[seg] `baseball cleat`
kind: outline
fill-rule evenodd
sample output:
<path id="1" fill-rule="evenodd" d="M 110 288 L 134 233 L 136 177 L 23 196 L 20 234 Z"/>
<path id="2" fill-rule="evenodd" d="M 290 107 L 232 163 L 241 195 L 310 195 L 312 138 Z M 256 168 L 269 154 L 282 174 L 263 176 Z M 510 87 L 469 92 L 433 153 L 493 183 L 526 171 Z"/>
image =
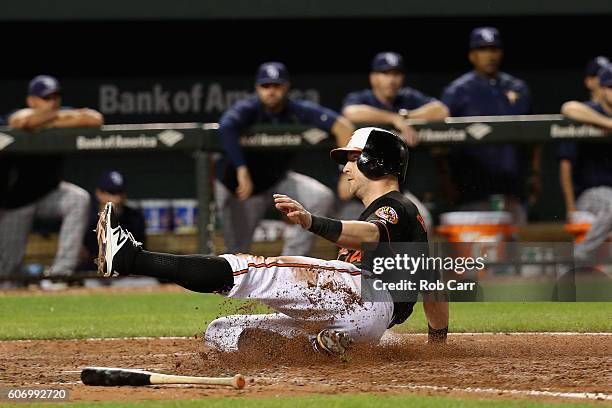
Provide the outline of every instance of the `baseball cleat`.
<path id="1" fill-rule="evenodd" d="M 313 349 L 319 353 L 327 355 L 340 357 L 344 355 L 352 343 L 352 341 L 346 333 L 339 331 L 325 329 L 320 332 L 317 335 L 312 341 Z"/>
<path id="2" fill-rule="evenodd" d="M 136 241 L 131 233 L 120 226 L 112 203 L 108 202 L 99 214 L 96 231 L 99 250 L 98 256 L 96 261 L 98 268 L 98 275 L 106 277 L 115 277 L 125 273 L 131 264 L 135 251 L 141 249 L 142 244 Z"/>

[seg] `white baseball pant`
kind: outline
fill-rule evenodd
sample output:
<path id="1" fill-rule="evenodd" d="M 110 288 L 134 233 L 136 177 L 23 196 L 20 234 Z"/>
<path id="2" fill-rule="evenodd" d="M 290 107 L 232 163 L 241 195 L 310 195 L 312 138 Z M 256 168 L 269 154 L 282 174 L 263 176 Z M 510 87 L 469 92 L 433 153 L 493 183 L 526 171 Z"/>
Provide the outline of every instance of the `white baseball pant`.
<path id="1" fill-rule="evenodd" d="M 226 296 L 233 298 L 257 300 L 274 309 L 277 313 L 258 315 L 235 315 L 219 318 L 210 323 L 205 334 L 205 342 L 209 347 L 222 351 L 236 351 L 241 333 L 246 329 L 255 329 L 271 331 L 287 338 L 302 336 L 312 338 L 323 328 L 345 331 L 355 343 L 378 343 L 391 321 L 393 313 L 393 304 L 389 292 L 376 292 L 377 302 L 363 301 L 362 292 L 372 292 L 372 280 L 361 280 L 361 271 L 354 265 L 336 260 L 324 260 L 300 256 L 263 257 L 245 254 L 233 255 L 220 255 L 230 263 L 234 276 L 234 286 Z"/>

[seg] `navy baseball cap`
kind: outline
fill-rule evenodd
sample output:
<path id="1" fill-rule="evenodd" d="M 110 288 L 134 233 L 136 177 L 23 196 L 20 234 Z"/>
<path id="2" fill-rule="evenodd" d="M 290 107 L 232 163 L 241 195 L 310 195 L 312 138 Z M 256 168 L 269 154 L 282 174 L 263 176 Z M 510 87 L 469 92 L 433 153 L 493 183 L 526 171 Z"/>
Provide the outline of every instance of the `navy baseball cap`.
<path id="1" fill-rule="evenodd" d="M 612 87 L 612 64 L 607 64 L 598 71 L 598 75 L 600 86 L 605 87 Z"/>
<path id="2" fill-rule="evenodd" d="M 59 82 L 56 78 L 48 75 L 38 75 L 30 81 L 28 89 L 28 95 L 35 96 L 43 98 L 51 94 L 55 93 L 59 93 L 61 89 Z"/>
<path id="3" fill-rule="evenodd" d="M 289 75 L 288 71 L 286 67 L 283 63 L 277 62 L 267 62 L 260 65 L 257 71 L 256 78 L 256 84 L 259 85 L 272 83 L 281 84 L 289 82 Z"/>
<path id="4" fill-rule="evenodd" d="M 117 194 L 125 192 L 126 190 L 125 180 L 122 174 L 117 171 L 110 171 L 102 174 L 98 184 L 98 188 L 103 191 L 113 194 Z"/>
<path id="5" fill-rule="evenodd" d="M 478 27 L 473 30 L 470 35 L 470 39 L 469 44 L 470 49 L 489 47 L 502 48 L 501 36 L 497 28 L 491 27 Z"/>
<path id="6" fill-rule="evenodd" d="M 597 76 L 600 69 L 611 63 L 605 56 L 598 56 L 589 61 L 585 69 L 585 76 Z"/>
<path id="7" fill-rule="evenodd" d="M 387 71 L 394 70 L 404 71 L 403 57 L 399 54 L 394 52 L 382 52 L 377 54 L 373 59 L 371 65 L 371 71 L 376 72 L 383 72 Z"/>

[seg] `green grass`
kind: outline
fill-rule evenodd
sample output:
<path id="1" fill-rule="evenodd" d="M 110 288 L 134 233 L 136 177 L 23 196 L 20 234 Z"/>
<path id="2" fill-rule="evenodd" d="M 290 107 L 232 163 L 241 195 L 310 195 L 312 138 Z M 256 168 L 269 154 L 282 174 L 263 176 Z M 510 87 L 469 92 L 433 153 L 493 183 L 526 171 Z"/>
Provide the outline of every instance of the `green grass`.
<path id="1" fill-rule="evenodd" d="M 512 302 L 482 302 L 478 303 L 450 303 L 450 332 L 461 332 L 564 332 L 612 332 L 612 303 L 606 302 L 533 302 L 520 303 Z M 413 315 L 403 324 L 395 330 L 404 332 L 422 332 L 427 326 L 422 306 L 419 302 L 415 307 Z"/>
<path id="2" fill-rule="evenodd" d="M 66 404 L 75 408 L 82 407 L 137 408 L 141 407 L 162 408 L 194 408 L 198 407 L 219 408 L 240 406 L 246 408 L 283 408 L 289 406 L 293 408 L 312 407 L 341 408 L 345 407 L 358 408 L 364 407 L 386 408 L 395 408 L 405 406 L 413 408 L 472 408 L 489 407 L 530 408 L 534 407 L 543 408 L 559 408 L 592 407 L 593 403 L 545 403 L 533 401 L 488 400 L 476 399 L 462 399 L 432 396 L 391 396 L 369 395 L 344 395 L 340 396 L 318 396 L 271 398 L 210 398 L 203 400 L 173 401 L 119 402 L 91 403 L 93 402 Z M 7 405 L 7 407 L 40 407 L 40 404 L 26 404 L 20 403 Z"/>
<path id="3" fill-rule="evenodd" d="M 33 339 L 142 336 L 192 336 L 203 332 L 207 324 L 217 316 L 247 311 L 242 302 L 229 301 L 219 296 L 178 292 L 174 293 L 130 293 L 38 296 L 34 295 L 2 296 L 0 300 L 0 339 Z M 451 303 L 451 331 L 605 331 L 612 332 L 612 303 Z M 153 407 L 158 408 L 206 406 L 212 408 L 232 406 L 266 408 L 291 406 L 296 408 L 312 406 L 339 407 L 374 407 L 378 408 L 402 406 L 419 407 L 517 407 L 575 407 L 592 405 L 575 403 L 552 404 L 533 401 L 504 401 L 439 397 L 356 395 L 272 398 L 212 398 L 207 400 L 86 403 L 70 403 L 75 407 Z M 422 305 L 418 304 L 412 317 L 396 330 L 408 332 L 425 332 L 426 326 Z M 20 403 L 0 406 L 24 407 L 41 405 Z M 248 308 L 248 312 L 265 313 L 265 308 L 259 307 L 255 310 Z"/>
<path id="4" fill-rule="evenodd" d="M 188 292 L 167 293 L 130 293 L 44 296 L 30 295 L 4 296 L 0 298 L 0 340 L 13 339 L 58 339 L 100 337 L 165 336 L 191 336 L 202 333 L 210 321 L 219 316 L 245 312 L 237 310 L 243 303 L 231 301 L 216 295 L 206 295 Z M 451 303 L 451 332 L 476 332 L 553 331 L 612 332 L 612 303 L 594 303 L 533 302 L 529 303 Z M 425 332 L 426 326 L 421 304 L 416 304 L 414 315 L 395 330 L 406 332 Z M 248 312 L 265 312 L 263 307 Z"/>
<path id="5" fill-rule="evenodd" d="M 535 302 L 548 301 L 552 300 L 553 292 L 556 292 L 554 282 L 542 283 L 491 283 L 483 282 L 480 286 L 482 292 L 480 300 L 499 302 Z M 612 302 L 612 281 L 608 279 L 597 282 L 578 282 L 575 286 L 575 291 L 569 292 L 562 287 L 560 299 L 567 299 L 563 297 L 570 293 L 574 295 L 577 301 L 592 302 L 590 301 Z"/>
<path id="6" fill-rule="evenodd" d="M 208 323 L 220 315 L 235 313 L 241 303 L 228 301 L 220 296 L 191 293 L 131 293 L 127 294 L 58 295 L 50 296 L 5 296 L 0 299 L 0 325 L 3 329 L 0 335 L 0 339 L 59 339 L 98 337 L 165 336 L 190 336 L 203 333 Z"/>

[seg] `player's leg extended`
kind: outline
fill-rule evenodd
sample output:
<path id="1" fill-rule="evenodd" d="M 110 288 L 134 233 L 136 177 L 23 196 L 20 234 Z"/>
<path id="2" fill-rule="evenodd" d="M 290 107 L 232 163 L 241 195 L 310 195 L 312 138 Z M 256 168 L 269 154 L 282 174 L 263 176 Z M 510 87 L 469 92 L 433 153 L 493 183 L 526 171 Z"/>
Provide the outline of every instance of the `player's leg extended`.
<path id="1" fill-rule="evenodd" d="M 100 248 L 99 271 L 106 276 L 133 274 L 139 274 L 169 280 L 191 290 L 202 292 L 228 292 L 228 297 L 258 300 L 294 320 L 296 325 L 302 325 L 313 338 L 319 338 L 322 328 L 346 333 L 355 341 L 378 342 L 391 320 L 393 309 L 390 297 L 386 302 L 365 302 L 361 297 L 361 282 L 360 271 L 354 265 L 338 261 L 326 261 L 313 258 L 284 256 L 268 258 L 245 255 L 202 256 L 198 255 L 180 256 L 143 251 L 130 235 L 117 224 L 112 205 L 108 203 L 101 215 L 97 229 Z"/>
<path id="2" fill-rule="evenodd" d="M 330 213 L 334 203 L 334 194 L 332 190 L 313 178 L 292 171 L 288 171 L 287 175 L 275 188 L 274 193 L 284 194 L 294 198 L 303 205 L 305 209 L 314 214 L 324 216 Z M 286 228 L 286 235 L 282 255 L 308 255 L 314 242 L 314 235 L 297 225 L 292 225 Z"/>
<path id="3" fill-rule="evenodd" d="M 227 291 L 232 287 L 233 283 L 232 269 L 227 261 L 221 257 L 197 255 L 174 255 L 144 251 L 129 232 L 125 230 L 118 224 L 112 203 L 107 203 L 99 218 L 97 230 L 99 248 L 98 265 L 98 273 L 108 277 L 113 276 L 140 275 L 153 277 L 173 282 L 193 291 L 206 293 Z"/>

